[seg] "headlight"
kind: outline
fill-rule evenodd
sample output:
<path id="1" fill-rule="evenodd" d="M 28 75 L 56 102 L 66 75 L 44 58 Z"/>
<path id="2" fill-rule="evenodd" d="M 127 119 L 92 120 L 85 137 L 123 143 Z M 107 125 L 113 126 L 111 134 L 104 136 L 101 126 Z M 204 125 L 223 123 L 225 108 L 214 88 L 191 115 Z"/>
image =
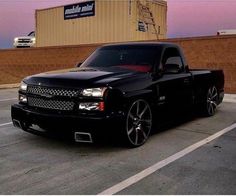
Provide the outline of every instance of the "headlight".
<path id="1" fill-rule="evenodd" d="M 36 42 L 36 38 L 32 38 L 31 40 L 34 44 Z"/>
<path id="2" fill-rule="evenodd" d="M 20 90 L 25 91 L 27 90 L 27 84 L 23 82 L 21 82 L 20 89 Z"/>
<path id="3" fill-rule="evenodd" d="M 18 40 L 18 38 L 14 38 L 14 42 L 17 42 Z"/>
<path id="4" fill-rule="evenodd" d="M 82 95 L 88 97 L 103 97 L 104 93 L 106 89 L 107 88 L 92 88 L 90 89 L 85 89 L 82 91 Z"/>

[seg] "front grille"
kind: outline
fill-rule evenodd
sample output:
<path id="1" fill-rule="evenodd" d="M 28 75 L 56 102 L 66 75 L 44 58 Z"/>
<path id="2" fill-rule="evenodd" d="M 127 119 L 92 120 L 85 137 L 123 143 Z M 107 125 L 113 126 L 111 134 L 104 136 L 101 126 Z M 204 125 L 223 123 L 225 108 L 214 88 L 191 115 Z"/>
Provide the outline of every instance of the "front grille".
<path id="1" fill-rule="evenodd" d="M 20 39 L 19 38 L 18 43 L 30 43 L 31 40 L 29 39 Z"/>
<path id="2" fill-rule="evenodd" d="M 33 107 L 37 107 L 47 109 L 60 110 L 65 111 L 69 111 L 73 110 L 74 106 L 74 102 L 70 101 L 53 100 L 40 98 L 30 97 L 28 97 L 28 105 Z"/>
<path id="3" fill-rule="evenodd" d="M 28 93 L 38 95 L 44 95 L 61 96 L 70 97 L 74 97 L 78 96 L 80 92 L 79 90 L 71 89 L 66 89 L 52 88 L 37 86 L 28 86 L 27 91 Z"/>

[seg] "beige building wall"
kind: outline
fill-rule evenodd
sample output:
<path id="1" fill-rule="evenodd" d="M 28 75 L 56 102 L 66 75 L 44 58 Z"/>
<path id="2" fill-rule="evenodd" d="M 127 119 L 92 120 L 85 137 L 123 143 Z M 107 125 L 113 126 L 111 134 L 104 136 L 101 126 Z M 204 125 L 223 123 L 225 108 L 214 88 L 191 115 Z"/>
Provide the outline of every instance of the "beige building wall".
<path id="1" fill-rule="evenodd" d="M 158 38 L 159 39 L 166 39 L 167 31 L 167 2 L 165 1 L 151 0 L 153 1 L 144 0 L 140 0 L 140 1 L 143 5 L 147 5 L 152 13 L 155 21 L 156 29 L 158 32 L 158 37 L 155 33 L 152 25 L 149 25 L 148 31 L 144 32 L 138 31 L 138 27 L 137 22 L 143 18 L 140 16 L 139 9 L 137 5 L 137 1 L 132 1 L 132 5 L 133 15 L 132 21 L 133 39 L 134 41 L 139 40 L 154 40 Z"/>
<path id="2" fill-rule="evenodd" d="M 155 39 L 157 36 L 149 32 L 142 32 L 138 31 L 138 23 L 139 17 L 138 13 L 137 0 L 95 0 L 95 16 L 66 20 L 64 20 L 64 6 L 40 10 L 36 10 L 36 47 L 47 46 L 74 45 L 82 44 L 101 43 L 122 42 L 127 41 L 146 40 Z M 149 4 L 150 8 L 153 13 L 156 22 L 160 27 L 160 33 L 159 38 L 166 38 L 166 22 L 167 2 L 154 0 Z M 141 3 L 146 3 L 146 0 Z"/>

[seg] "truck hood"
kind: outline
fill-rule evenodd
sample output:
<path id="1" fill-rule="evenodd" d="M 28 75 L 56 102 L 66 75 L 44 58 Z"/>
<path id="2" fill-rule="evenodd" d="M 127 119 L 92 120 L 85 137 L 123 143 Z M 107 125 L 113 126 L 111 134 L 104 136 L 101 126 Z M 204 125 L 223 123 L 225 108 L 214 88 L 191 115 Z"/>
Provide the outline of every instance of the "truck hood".
<path id="1" fill-rule="evenodd" d="M 18 39 L 31 39 L 35 37 L 32 36 L 23 36 L 19 37 L 15 37 Z"/>
<path id="2" fill-rule="evenodd" d="M 37 85 L 55 87 L 70 87 L 75 88 L 99 86 L 103 86 L 107 85 L 112 82 L 123 79 L 131 77 L 133 78 L 136 75 L 145 74 L 143 73 L 137 72 L 119 68 L 75 68 L 73 69 L 68 69 L 43 73 L 28 77 L 23 81 L 27 83 L 28 84 L 33 85 Z"/>

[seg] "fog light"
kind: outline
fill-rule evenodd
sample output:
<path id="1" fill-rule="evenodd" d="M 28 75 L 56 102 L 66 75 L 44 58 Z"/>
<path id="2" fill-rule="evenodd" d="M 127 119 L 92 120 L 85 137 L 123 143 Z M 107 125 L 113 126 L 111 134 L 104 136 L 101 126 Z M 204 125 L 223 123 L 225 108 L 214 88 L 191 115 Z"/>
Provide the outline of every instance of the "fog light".
<path id="1" fill-rule="evenodd" d="M 79 110 L 95 111 L 104 111 L 105 107 L 104 106 L 104 102 L 87 102 L 85 103 L 80 103 L 79 106 Z"/>
<path id="2" fill-rule="evenodd" d="M 24 95 L 20 94 L 19 97 L 19 102 L 23 103 L 27 103 L 27 99 L 26 95 Z"/>

